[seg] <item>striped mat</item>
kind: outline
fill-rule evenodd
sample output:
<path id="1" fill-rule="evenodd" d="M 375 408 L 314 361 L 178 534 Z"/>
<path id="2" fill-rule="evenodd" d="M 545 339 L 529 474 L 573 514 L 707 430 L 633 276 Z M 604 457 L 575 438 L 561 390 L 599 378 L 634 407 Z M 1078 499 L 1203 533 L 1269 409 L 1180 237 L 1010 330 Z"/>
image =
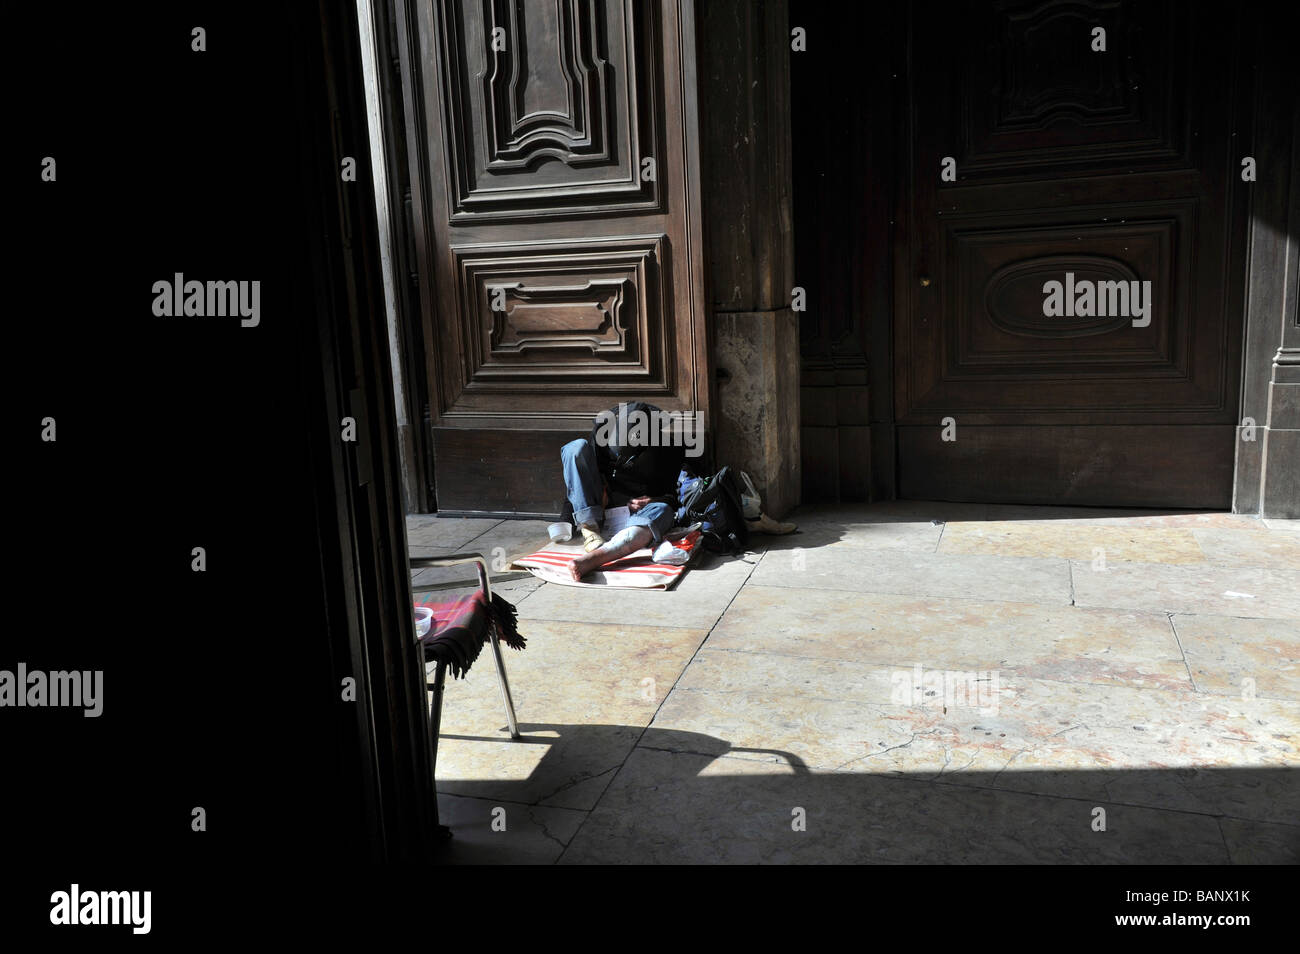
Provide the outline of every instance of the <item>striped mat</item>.
<path id="1" fill-rule="evenodd" d="M 542 580 L 565 585 L 668 590 L 674 585 L 688 567 L 651 563 L 652 549 L 642 549 L 590 573 L 577 583 L 570 576 L 569 567 L 575 558 L 583 554 L 581 547 L 551 544 L 536 552 L 514 559 L 509 568 L 525 569 Z"/>

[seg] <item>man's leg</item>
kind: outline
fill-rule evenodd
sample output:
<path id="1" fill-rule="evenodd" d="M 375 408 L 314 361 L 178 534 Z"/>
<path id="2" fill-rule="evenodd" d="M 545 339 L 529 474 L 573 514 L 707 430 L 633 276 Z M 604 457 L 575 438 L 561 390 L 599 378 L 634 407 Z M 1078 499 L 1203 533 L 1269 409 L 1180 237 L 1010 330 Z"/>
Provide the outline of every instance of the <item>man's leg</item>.
<path id="1" fill-rule="evenodd" d="M 651 531 L 650 546 L 657 546 L 671 529 L 675 523 L 676 511 L 661 501 L 654 501 L 642 507 L 630 516 L 628 525 L 644 527 Z"/>
<path id="2" fill-rule="evenodd" d="M 580 529 L 589 552 L 603 543 L 599 536 L 599 528 L 604 519 L 603 500 L 603 483 L 594 451 L 587 439 L 581 438 L 565 444 L 560 451 L 567 495 L 574 512 L 574 522 Z"/>
<path id="3" fill-rule="evenodd" d="M 644 526 L 627 526 L 607 542 L 594 551 L 575 560 L 569 570 L 575 582 L 587 574 L 608 563 L 615 561 L 648 545 L 652 538 L 651 528 Z"/>

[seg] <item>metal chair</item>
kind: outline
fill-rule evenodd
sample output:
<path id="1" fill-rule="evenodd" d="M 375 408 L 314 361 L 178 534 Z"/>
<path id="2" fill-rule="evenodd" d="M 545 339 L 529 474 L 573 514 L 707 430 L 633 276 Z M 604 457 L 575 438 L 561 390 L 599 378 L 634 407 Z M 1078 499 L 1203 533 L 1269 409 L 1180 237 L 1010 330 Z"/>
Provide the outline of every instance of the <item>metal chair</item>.
<path id="1" fill-rule="evenodd" d="M 435 663 L 426 663 L 426 685 L 433 695 L 429 719 L 432 752 L 431 759 L 431 771 L 435 772 L 447 662 L 440 661 Z M 446 567 L 475 563 L 480 588 L 490 606 L 492 597 L 487 569 L 487 561 L 482 554 L 465 552 L 441 557 L 414 557 L 409 560 L 411 568 Z M 508 684 L 502 652 L 494 628 L 489 625 L 488 635 L 502 699 L 504 704 L 510 737 L 514 740 L 520 739 L 513 703 Z"/>

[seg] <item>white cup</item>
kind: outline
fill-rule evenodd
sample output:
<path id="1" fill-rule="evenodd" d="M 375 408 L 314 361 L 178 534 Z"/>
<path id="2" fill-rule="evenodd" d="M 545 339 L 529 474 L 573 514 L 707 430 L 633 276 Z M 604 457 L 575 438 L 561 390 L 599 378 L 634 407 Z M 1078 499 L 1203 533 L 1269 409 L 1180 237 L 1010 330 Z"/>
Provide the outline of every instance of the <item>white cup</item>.
<path id="1" fill-rule="evenodd" d="M 422 637 L 428 634 L 431 628 L 433 620 L 433 611 L 427 607 L 415 607 L 415 623 L 417 636 Z"/>
<path id="2" fill-rule="evenodd" d="M 572 528 L 571 524 L 562 522 L 553 523 L 548 526 L 548 532 L 551 542 L 556 543 L 566 542 L 572 538 Z"/>

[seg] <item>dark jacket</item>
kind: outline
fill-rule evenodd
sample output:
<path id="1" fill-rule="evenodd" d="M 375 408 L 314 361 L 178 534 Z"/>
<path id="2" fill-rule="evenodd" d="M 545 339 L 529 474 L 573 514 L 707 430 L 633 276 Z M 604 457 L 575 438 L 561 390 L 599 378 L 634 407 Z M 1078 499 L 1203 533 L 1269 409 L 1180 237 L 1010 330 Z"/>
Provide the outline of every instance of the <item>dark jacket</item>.
<path id="1" fill-rule="evenodd" d="M 676 489 L 677 479 L 685 458 L 685 450 L 679 439 L 666 446 L 648 446 L 653 439 L 648 434 L 642 446 L 622 446 L 604 440 L 612 429 L 617 440 L 617 428 L 609 428 L 598 417 L 593 425 L 589 440 L 593 448 L 603 477 L 610 490 L 610 506 L 621 506 L 634 497 L 645 496 L 665 503 L 674 510 L 678 507 Z M 612 409 L 617 423 L 619 409 L 625 406 L 629 416 L 638 411 L 647 416 L 661 409 L 643 402 L 628 402 Z M 662 445 L 672 439 L 671 431 L 665 430 L 658 438 Z"/>

